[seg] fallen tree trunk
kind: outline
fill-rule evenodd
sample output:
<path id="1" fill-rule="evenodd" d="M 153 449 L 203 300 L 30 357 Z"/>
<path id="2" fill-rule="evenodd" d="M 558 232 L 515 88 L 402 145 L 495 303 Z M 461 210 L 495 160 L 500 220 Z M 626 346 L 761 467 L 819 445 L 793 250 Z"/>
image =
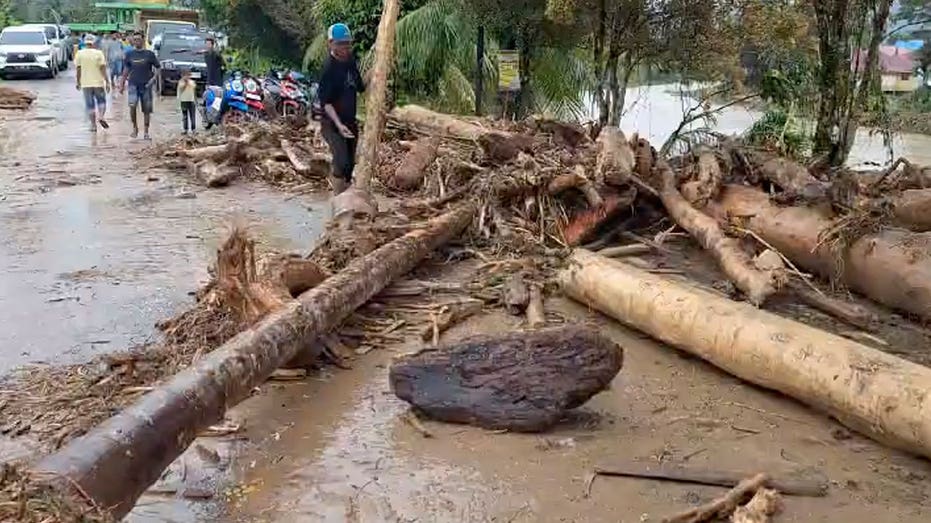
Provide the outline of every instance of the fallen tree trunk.
<path id="1" fill-rule="evenodd" d="M 137 499 L 188 446 L 200 430 L 221 419 L 225 411 L 249 395 L 253 387 L 263 382 L 278 367 L 290 360 L 306 346 L 337 325 L 350 313 L 380 291 L 394 279 L 414 268 L 424 256 L 460 233 L 472 220 L 476 208 L 467 204 L 434 219 L 425 227 L 412 232 L 353 262 L 341 272 L 270 314 L 252 328 L 241 333 L 131 406 L 37 464 L 34 469 L 62 489 L 76 489 L 102 507 L 107 507 L 117 519 L 128 513 Z"/>
<path id="2" fill-rule="evenodd" d="M 931 189 L 917 190 L 905 190 L 899 195 L 892 198 L 893 216 L 894 222 L 898 225 L 913 231 L 920 232 L 931 231 Z"/>
<path id="3" fill-rule="evenodd" d="M 406 105 L 392 109 L 390 116 L 391 120 L 402 126 L 417 129 L 430 135 L 439 134 L 462 140 L 477 142 L 481 137 L 494 131 L 466 121 L 447 114 L 435 112 L 417 105 Z"/>
<path id="4" fill-rule="evenodd" d="M 681 188 L 681 193 L 689 203 L 698 207 L 702 207 L 715 198 L 720 191 L 724 176 L 714 153 L 709 151 L 702 151 L 698 156 L 696 164 L 697 172 L 694 180 L 684 183 Z"/>
<path id="5" fill-rule="evenodd" d="M 411 149 L 406 155 L 390 181 L 392 186 L 401 190 L 413 190 L 420 186 L 428 169 L 436 160 L 441 140 L 437 135 L 423 138 L 414 143 Z"/>
<path id="6" fill-rule="evenodd" d="M 693 236 L 704 249 L 710 252 L 730 281 L 746 294 L 751 303 L 758 306 L 777 290 L 773 273 L 756 269 L 751 259 L 736 240 L 725 235 L 716 220 L 693 208 L 677 190 L 675 174 L 666 162 L 660 162 L 657 167 L 662 185 L 660 196 L 666 209 L 674 221 Z"/>
<path id="7" fill-rule="evenodd" d="M 827 186 L 812 176 L 807 168 L 787 158 L 751 152 L 748 155 L 758 175 L 776 185 L 792 196 L 798 196 L 813 201 L 823 198 L 827 195 Z"/>
<path id="8" fill-rule="evenodd" d="M 570 259 L 569 267 L 560 274 L 561 287 L 569 296 L 657 339 L 698 357 L 748 382 L 778 391 L 829 414 L 848 427 L 885 444 L 931 458 L 931 403 L 925 401 L 931 382 L 931 370 L 837 336 L 682 283 L 675 282 L 616 261 L 607 259 L 583 250 L 577 250 Z"/>
<path id="9" fill-rule="evenodd" d="M 780 207 L 774 204 L 765 193 L 752 188 L 741 186 L 726 186 L 718 201 L 711 203 L 707 209 L 719 219 L 740 219 L 744 225 L 798 265 L 825 278 L 837 277 L 850 288 L 888 306 L 931 320 L 931 233 L 914 233 L 901 230 L 889 229 L 873 234 L 868 234 L 852 242 L 846 252 L 837 255 L 826 245 L 819 244 L 819 236 L 834 224 L 825 211 L 804 207 Z"/>
<path id="10" fill-rule="evenodd" d="M 389 376 L 392 391 L 399 397 L 430 417 L 441 421 L 470 424 L 491 429 L 504 429 L 523 432 L 537 432 L 547 429 L 560 420 L 567 411 L 580 406 L 593 396 L 607 388 L 622 366 L 623 356 L 622 349 L 590 328 L 579 326 L 570 326 L 561 328 L 512 333 L 497 337 L 476 337 L 454 344 L 401 357 L 391 365 Z"/>

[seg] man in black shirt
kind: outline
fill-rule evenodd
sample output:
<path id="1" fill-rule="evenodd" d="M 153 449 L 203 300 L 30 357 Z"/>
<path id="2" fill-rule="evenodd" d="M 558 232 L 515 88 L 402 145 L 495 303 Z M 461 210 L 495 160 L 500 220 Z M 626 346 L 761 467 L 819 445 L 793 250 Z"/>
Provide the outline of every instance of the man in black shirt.
<path id="1" fill-rule="evenodd" d="M 144 39 L 142 35 L 137 33 L 133 38 L 134 48 L 126 53 L 125 62 L 121 86 L 121 92 L 125 92 L 128 81 L 129 87 L 128 99 L 130 108 L 130 114 L 133 127 L 132 137 L 136 138 L 138 134 L 137 114 L 136 107 L 141 104 L 144 118 L 144 139 L 151 139 L 149 134 L 151 115 L 153 108 L 153 99 L 152 86 L 155 80 L 155 73 L 160 67 L 160 63 L 153 51 L 144 49 Z"/>
<path id="2" fill-rule="evenodd" d="M 225 69 L 225 63 L 221 54 L 216 48 L 216 44 L 215 39 L 211 37 L 206 39 L 207 50 L 205 54 L 205 61 L 207 68 L 206 86 L 222 86 Z"/>
<path id="3" fill-rule="evenodd" d="M 354 168 L 358 129 L 356 118 L 357 106 L 357 94 L 364 91 L 364 84 L 353 53 L 351 32 L 346 24 L 338 23 L 328 28 L 328 41 L 329 53 L 321 75 L 318 93 L 324 112 L 321 124 L 321 131 L 331 150 L 334 192 L 339 193 L 346 189 L 351 182 Z"/>

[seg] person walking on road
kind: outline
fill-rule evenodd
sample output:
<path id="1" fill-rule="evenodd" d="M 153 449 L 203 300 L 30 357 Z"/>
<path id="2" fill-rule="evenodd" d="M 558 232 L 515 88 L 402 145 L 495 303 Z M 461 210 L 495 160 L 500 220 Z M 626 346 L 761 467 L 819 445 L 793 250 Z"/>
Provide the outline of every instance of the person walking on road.
<path id="1" fill-rule="evenodd" d="M 76 67 L 77 89 L 83 93 L 84 101 L 89 118 L 92 132 L 97 132 L 97 124 L 106 129 L 110 127 L 105 119 L 107 93 L 110 89 L 111 85 L 107 69 L 107 63 L 103 52 L 93 47 L 96 40 L 93 35 L 86 35 L 85 40 L 85 47 L 77 53 L 75 59 Z"/>
<path id="2" fill-rule="evenodd" d="M 101 50 L 104 54 L 106 58 L 109 70 L 109 77 L 112 85 L 115 85 L 117 81 L 122 75 L 123 67 L 125 60 L 125 53 L 122 43 L 117 32 L 115 32 L 104 39 L 103 46 Z"/>
<path id="3" fill-rule="evenodd" d="M 181 74 L 181 78 L 178 83 L 177 90 L 177 98 L 180 102 L 183 124 L 183 134 L 188 135 L 189 128 L 191 133 L 196 132 L 196 115 L 195 104 L 197 87 L 196 83 L 191 77 L 191 73 L 190 69 L 184 69 Z"/>
<path id="4" fill-rule="evenodd" d="M 144 37 L 138 33 L 133 36 L 133 49 L 126 53 L 123 75 L 121 85 L 121 92 L 125 92 L 128 83 L 129 89 L 128 99 L 130 110 L 130 114 L 133 127 L 132 138 L 138 137 L 138 125 L 137 106 L 141 105 L 144 121 L 144 139 L 150 139 L 150 129 L 151 115 L 153 111 L 153 94 L 152 87 L 156 79 L 155 74 L 160 68 L 160 64 L 155 54 L 150 50 L 144 49 Z"/>
<path id="5" fill-rule="evenodd" d="M 206 86 L 222 86 L 225 70 L 225 62 L 223 56 L 216 47 L 216 40 L 212 37 L 206 38 L 206 52 L 204 57 L 207 68 Z"/>
<path id="6" fill-rule="evenodd" d="M 321 123 L 322 134 L 332 153 L 332 180 L 334 192 L 338 194 L 344 191 L 352 183 L 358 131 L 357 116 L 357 94 L 363 92 L 365 87 L 353 51 L 353 39 L 349 27 L 342 23 L 337 23 L 328 28 L 328 41 L 329 53 L 321 74 L 318 93 L 324 113 Z"/>

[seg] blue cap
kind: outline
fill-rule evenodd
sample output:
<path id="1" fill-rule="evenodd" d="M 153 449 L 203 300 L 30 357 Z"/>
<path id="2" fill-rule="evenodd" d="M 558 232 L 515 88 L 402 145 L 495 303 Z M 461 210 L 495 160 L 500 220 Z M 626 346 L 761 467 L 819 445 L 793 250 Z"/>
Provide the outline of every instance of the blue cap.
<path id="1" fill-rule="evenodd" d="M 347 42 L 352 41 L 352 35 L 348 25 L 341 23 L 337 23 L 330 26 L 328 30 L 328 39 L 332 41 L 341 42 Z"/>

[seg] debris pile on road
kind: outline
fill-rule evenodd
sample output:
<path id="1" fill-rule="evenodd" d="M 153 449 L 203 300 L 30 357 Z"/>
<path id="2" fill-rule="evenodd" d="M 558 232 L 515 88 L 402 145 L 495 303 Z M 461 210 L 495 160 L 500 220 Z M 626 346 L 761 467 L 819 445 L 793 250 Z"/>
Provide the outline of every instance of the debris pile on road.
<path id="1" fill-rule="evenodd" d="M 36 99 L 36 95 L 32 93 L 11 88 L 4 86 L 0 86 L 0 110 L 27 110 Z"/>
<path id="2" fill-rule="evenodd" d="M 45 483 L 36 480 L 27 470 L 9 463 L 0 463 L 0 500 L 0 521 L 7 522 L 32 523 L 110 523 L 114 521 L 106 512 L 93 505 L 92 500 L 65 497 Z"/>
<path id="3" fill-rule="evenodd" d="M 821 174 L 791 161 L 726 140 L 675 158 L 662 158 L 646 139 L 606 129 L 596 139 L 582 126 L 537 119 L 514 123 L 458 118 L 410 106 L 392 110 L 372 185 L 379 196 L 372 212 L 333 222 L 309 255 L 276 254 L 257 261 L 252 242 L 237 230 L 219 251 L 215 276 L 191 310 L 159 325 L 165 336 L 163 342 L 82 365 L 31 369 L 2 387 L 0 406 L 7 436 L 33 435 L 54 450 L 153 390 L 165 390 L 166 379 L 208 356 L 213 367 L 232 349 L 214 350 L 228 342 L 240 351 L 260 351 L 262 365 L 287 355 L 292 366 L 308 366 L 322 355 L 344 367 L 352 356 L 413 337 L 437 347 L 449 327 L 496 307 L 523 316 L 534 337 L 550 321 L 543 300 L 561 284 L 566 294 L 658 339 L 702 357 L 743 379 L 780 391 L 829 412 L 856 430 L 926 456 L 931 451 L 895 427 L 904 418 L 910 428 L 923 419 L 920 405 L 903 405 L 893 417 L 878 419 L 866 400 L 857 401 L 818 383 L 824 373 L 853 376 L 862 371 L 856 362 L 870 362 L 876 402 L 925 385 L 925 370 L 862 345 L 785 319 L 784 301 L 804 302 L 859 328 L 874 331 L 883 315 L 831 295 L 809 272 L 834 285 L 851 288 L 880 303 L 924 319 L 931 318 L 931 224 L 925 199 L 931 195 L 931 170 L 902 161 L 886 172 Z M 502 339 L 435 349 L 406 359 L 391 371 L 396 392 L 436 418 L 520 430 L 541 430 L 551 425 L 563 409 L 579 405 L 604 387 L 620 368 L 620 357 L 595 356 L 599 343 L 556 343 L 541 343 L 541 360 L 521 370 L 545 373 L 576 359 L 558 349 L 567 347 L 593 364 L 566 369 L 599 374 L 584 391 L 563 389 L 564 398 L 534 398 L 533 405 L 556 405 L 542 413 L 510 400 L 545 393 L 531 387 L 542 378 L 515 377 L 515 388 L 502 396 L 513 408 L 447 412 L 417 400 L 413 365 L 442 376 L 476 375 L 475 368 L 455 363 L 466 360 L 491 377 L 501 370 L 487 362 L 521 367 L 491 355 L 523 352 Z M 326 186 L 330 159 L 317 135 L 304 125 L 258 123 L 226 129 L 226 134 L 173 143 L 149 151 L 145 157 L 185 169 L 211 188 L 241 178 L 262 180 L 290 191 L 319 190 Z M 791 366 L 774 370 L 779 354 L 805 349 L 804 343 L 829 349 L 821 364 L 804 372 Z M 444 268 L 468 265 L 468 275 L 453 282 L 436 277 Z M 744 324 L 758 325 L 766 339 L 749 338 Z M 906 383 L 883 371 L 891 367 L 914 379 Z M 420 264 L 412 280 L 391 282 Z M 445 394 L 455 399 L 462 394 L 450 381 Z M 707 314 L 701 321 L 683 322 L 685 315 Z M 243 384 L 264 374 L 265 367 L 243 378 Z M 707 340 L 734 339 L 727 348 Z M 344 284 L 321 295 L 336 278 Z M 350 283 L 365 290 L 346 295 Z M 681 301 L 661 299 L 679 292 Z M 849 353 L 850 362 L 830 356 Z"/>

